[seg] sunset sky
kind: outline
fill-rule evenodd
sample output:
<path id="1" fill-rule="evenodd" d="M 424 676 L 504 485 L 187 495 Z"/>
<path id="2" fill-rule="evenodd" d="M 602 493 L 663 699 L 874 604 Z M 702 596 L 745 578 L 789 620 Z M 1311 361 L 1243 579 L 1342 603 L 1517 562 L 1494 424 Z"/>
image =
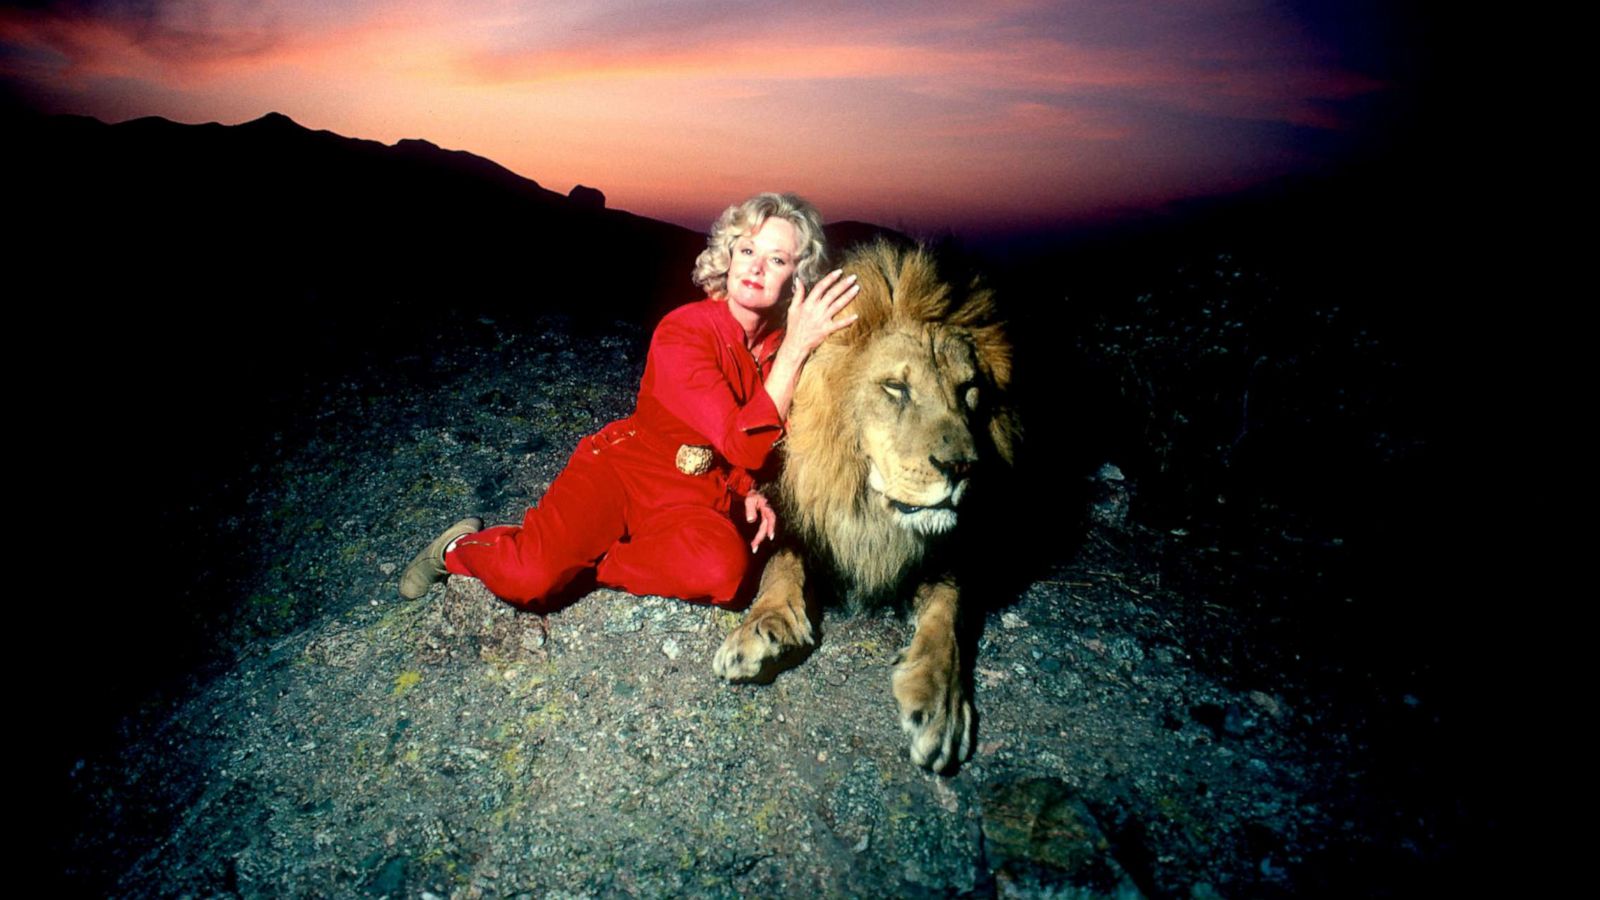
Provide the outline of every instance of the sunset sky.
<path id="1" fill-rule="evenodd" d="M 727 203 L 758 189 L 794 190 L 814 200 L 829 219 L 861 219 L 926 232 L 1025 229 L 1249 187 L 1284 174 L 1330 170 L 1384 143 L 1381 122 L 1393 112 L 1404 55 L 1381 3 L 1278 3 L 1220 0 L 806 3 L 474 0 L 312 2 L 308 0 L 72 0 L 0 6 L 0 78 L 12 100 L 43 111 L 87 114 L 112 122 L 154 114 L 178 121 L 236 124 L 276 110 L 311 128 L 390 143 L 409 136 L 482 155 L 559 192 L 581 183 L 603 189 L 609 205 L 700 229 Z"/>

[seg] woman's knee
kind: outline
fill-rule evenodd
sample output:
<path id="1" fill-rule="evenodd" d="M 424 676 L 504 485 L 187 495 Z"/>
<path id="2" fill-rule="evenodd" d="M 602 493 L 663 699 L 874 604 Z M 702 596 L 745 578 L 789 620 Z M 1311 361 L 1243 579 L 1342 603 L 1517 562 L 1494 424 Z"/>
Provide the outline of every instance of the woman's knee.
<path id="1" fill-rule="evenodd" d="M 683 572 L 694 594 L 707 598 L 714 604 L 727 605 L 733 602 L 745 577 L 751 553 L 734 529 L 730 528 L 687 529 L 682 533 L 685 540 Z"/>
<path id="2" fill-rule="evenodd" d="M 704 574 L 705 595 L 716 605 L 732 605 L 744 580 L 748 564 L 747 553 L 732 557 L 719 557 L 709 564 Z"/>
<path id="3" fill-rule="evenodd" d="M 523 608 L 541 608 L 546 600 L 567 586 L 581 570 L 570 568 L 561 569 L 540 565 L 533 565 L 498 573 L 493 576 L 482 579 L 491 592 L 506 601 Z"/>
<path id="4" fill-rule="evenodd" d="M 598 575 L 602 583 L 640 594 L 657 594 L 726 605 L 737 595 L 747 566 L 748 548 L 744 546 L 732 524 L 715 518 L 681 517 L 669 521 L 657 522 L 614 549 L 600 564 Z"/>

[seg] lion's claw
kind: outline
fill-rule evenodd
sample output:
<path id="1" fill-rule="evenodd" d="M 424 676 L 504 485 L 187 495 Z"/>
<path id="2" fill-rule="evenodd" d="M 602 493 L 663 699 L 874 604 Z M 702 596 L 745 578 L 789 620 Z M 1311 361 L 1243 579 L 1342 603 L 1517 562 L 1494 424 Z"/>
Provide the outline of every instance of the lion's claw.
<path id="1" fill-rule="evenodd" d="M 900 719 L 903 730 L 911 737 L 909 755 L 914 763 L 935 772 L 945 772 L 969 758 L 972 750 L 975 727 L 975 712 L 953 668 L 940 666 L 926 658 L 920 661 L 902 662 L 896 666 L 892 680 L 893 690 L 900 707 Z"/>
<path id="2" fill-rule="evenodd" d="M 777 659 L 792 649 L 811 644 L 813 640 L 809 621 L 802 616 L 796 619 L 782 610 L 757 610 L 753 609 L 744 622 L 729 635 L 714 656 L 713 669 L 718 676 L 731 681 L 749 680 L 759 676 L 768 662 Z"/>

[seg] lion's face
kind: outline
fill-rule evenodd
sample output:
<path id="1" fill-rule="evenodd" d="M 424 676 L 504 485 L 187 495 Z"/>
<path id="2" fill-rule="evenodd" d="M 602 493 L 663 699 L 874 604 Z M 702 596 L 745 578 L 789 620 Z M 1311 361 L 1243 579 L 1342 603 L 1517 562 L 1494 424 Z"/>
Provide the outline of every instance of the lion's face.
<path id="1" fill-rule="evenodd" d="M 977 281 L 954 282 L 943 278 L 930 252 L 881 242 L 852 250 L 842 268 L 859 278 L 860 292 L 841 315 L 857 315 L 855 323 L 836 332 L 814 352 L 797 385 L 789 422 L 780 498 L 789 528 L 815 553 L 826 558 L 853 597 L 884 598 L 944 540 L 933 541 L 973 514 L 974 491 L 1010 470 L 1020 433 L 1007 393 L 1011 382 L 1011 349 L 990 290 Z"/>
<path id="2" fill-rule="evenodd" d="M 904 529 L 929 536 L 953 529 L 978 456 L 973 430 L 982 400 L 975 349 L 968 335 L 959 330 L 927 324 L 919 328 L 892 331 L 873 340 L 864 351 L 855 400 L 859 414 L 861 448 L 866 461 L 870 503 Z"/>

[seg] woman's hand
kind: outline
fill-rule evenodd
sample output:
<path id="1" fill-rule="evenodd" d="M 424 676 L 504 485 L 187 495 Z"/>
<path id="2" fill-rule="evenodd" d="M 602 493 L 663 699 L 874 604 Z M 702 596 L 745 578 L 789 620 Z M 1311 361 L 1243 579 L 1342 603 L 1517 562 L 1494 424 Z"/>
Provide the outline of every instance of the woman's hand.
<path id="1" fill-rule="evenodd" d="M 823 278 L 810 290 L 796 277 L 787 315 L 786 332 L 771 369 L 764 378 L 764 388 L 771 398 L 780 418 L 787 420 L 800 375 L 811 354 L 829 335 L 854 323 L 860 316 L 853 314 L 839 321 L 832 320 L 860 291 L 855 276 L 844 277 L 841 270 L 835 270 Z"/>
<path id="2" fill-rule="evenodd" d="M 848 304 L 860 290 L 855 275 L 843 276 L 842 270 L 833 270 L 808 291 L 804 283 L 796 276 L 787 315 L 786 331 L 780 352 L 787 351 L 797 354 L 802 361 L 831 334 L 852 324 L 859 316 L 852 315 L 836 322 L 833 317 Z"/>
<path id="3" fill-rule="evenodd" d="M 763 540 L 775 540 L 776 514 L 766 497 L 757 491 L 752 491 L 745 496 L 745 507 L 747 522 L 759 523 L 750 546 L 752 553 L 756 552 Z"/>

